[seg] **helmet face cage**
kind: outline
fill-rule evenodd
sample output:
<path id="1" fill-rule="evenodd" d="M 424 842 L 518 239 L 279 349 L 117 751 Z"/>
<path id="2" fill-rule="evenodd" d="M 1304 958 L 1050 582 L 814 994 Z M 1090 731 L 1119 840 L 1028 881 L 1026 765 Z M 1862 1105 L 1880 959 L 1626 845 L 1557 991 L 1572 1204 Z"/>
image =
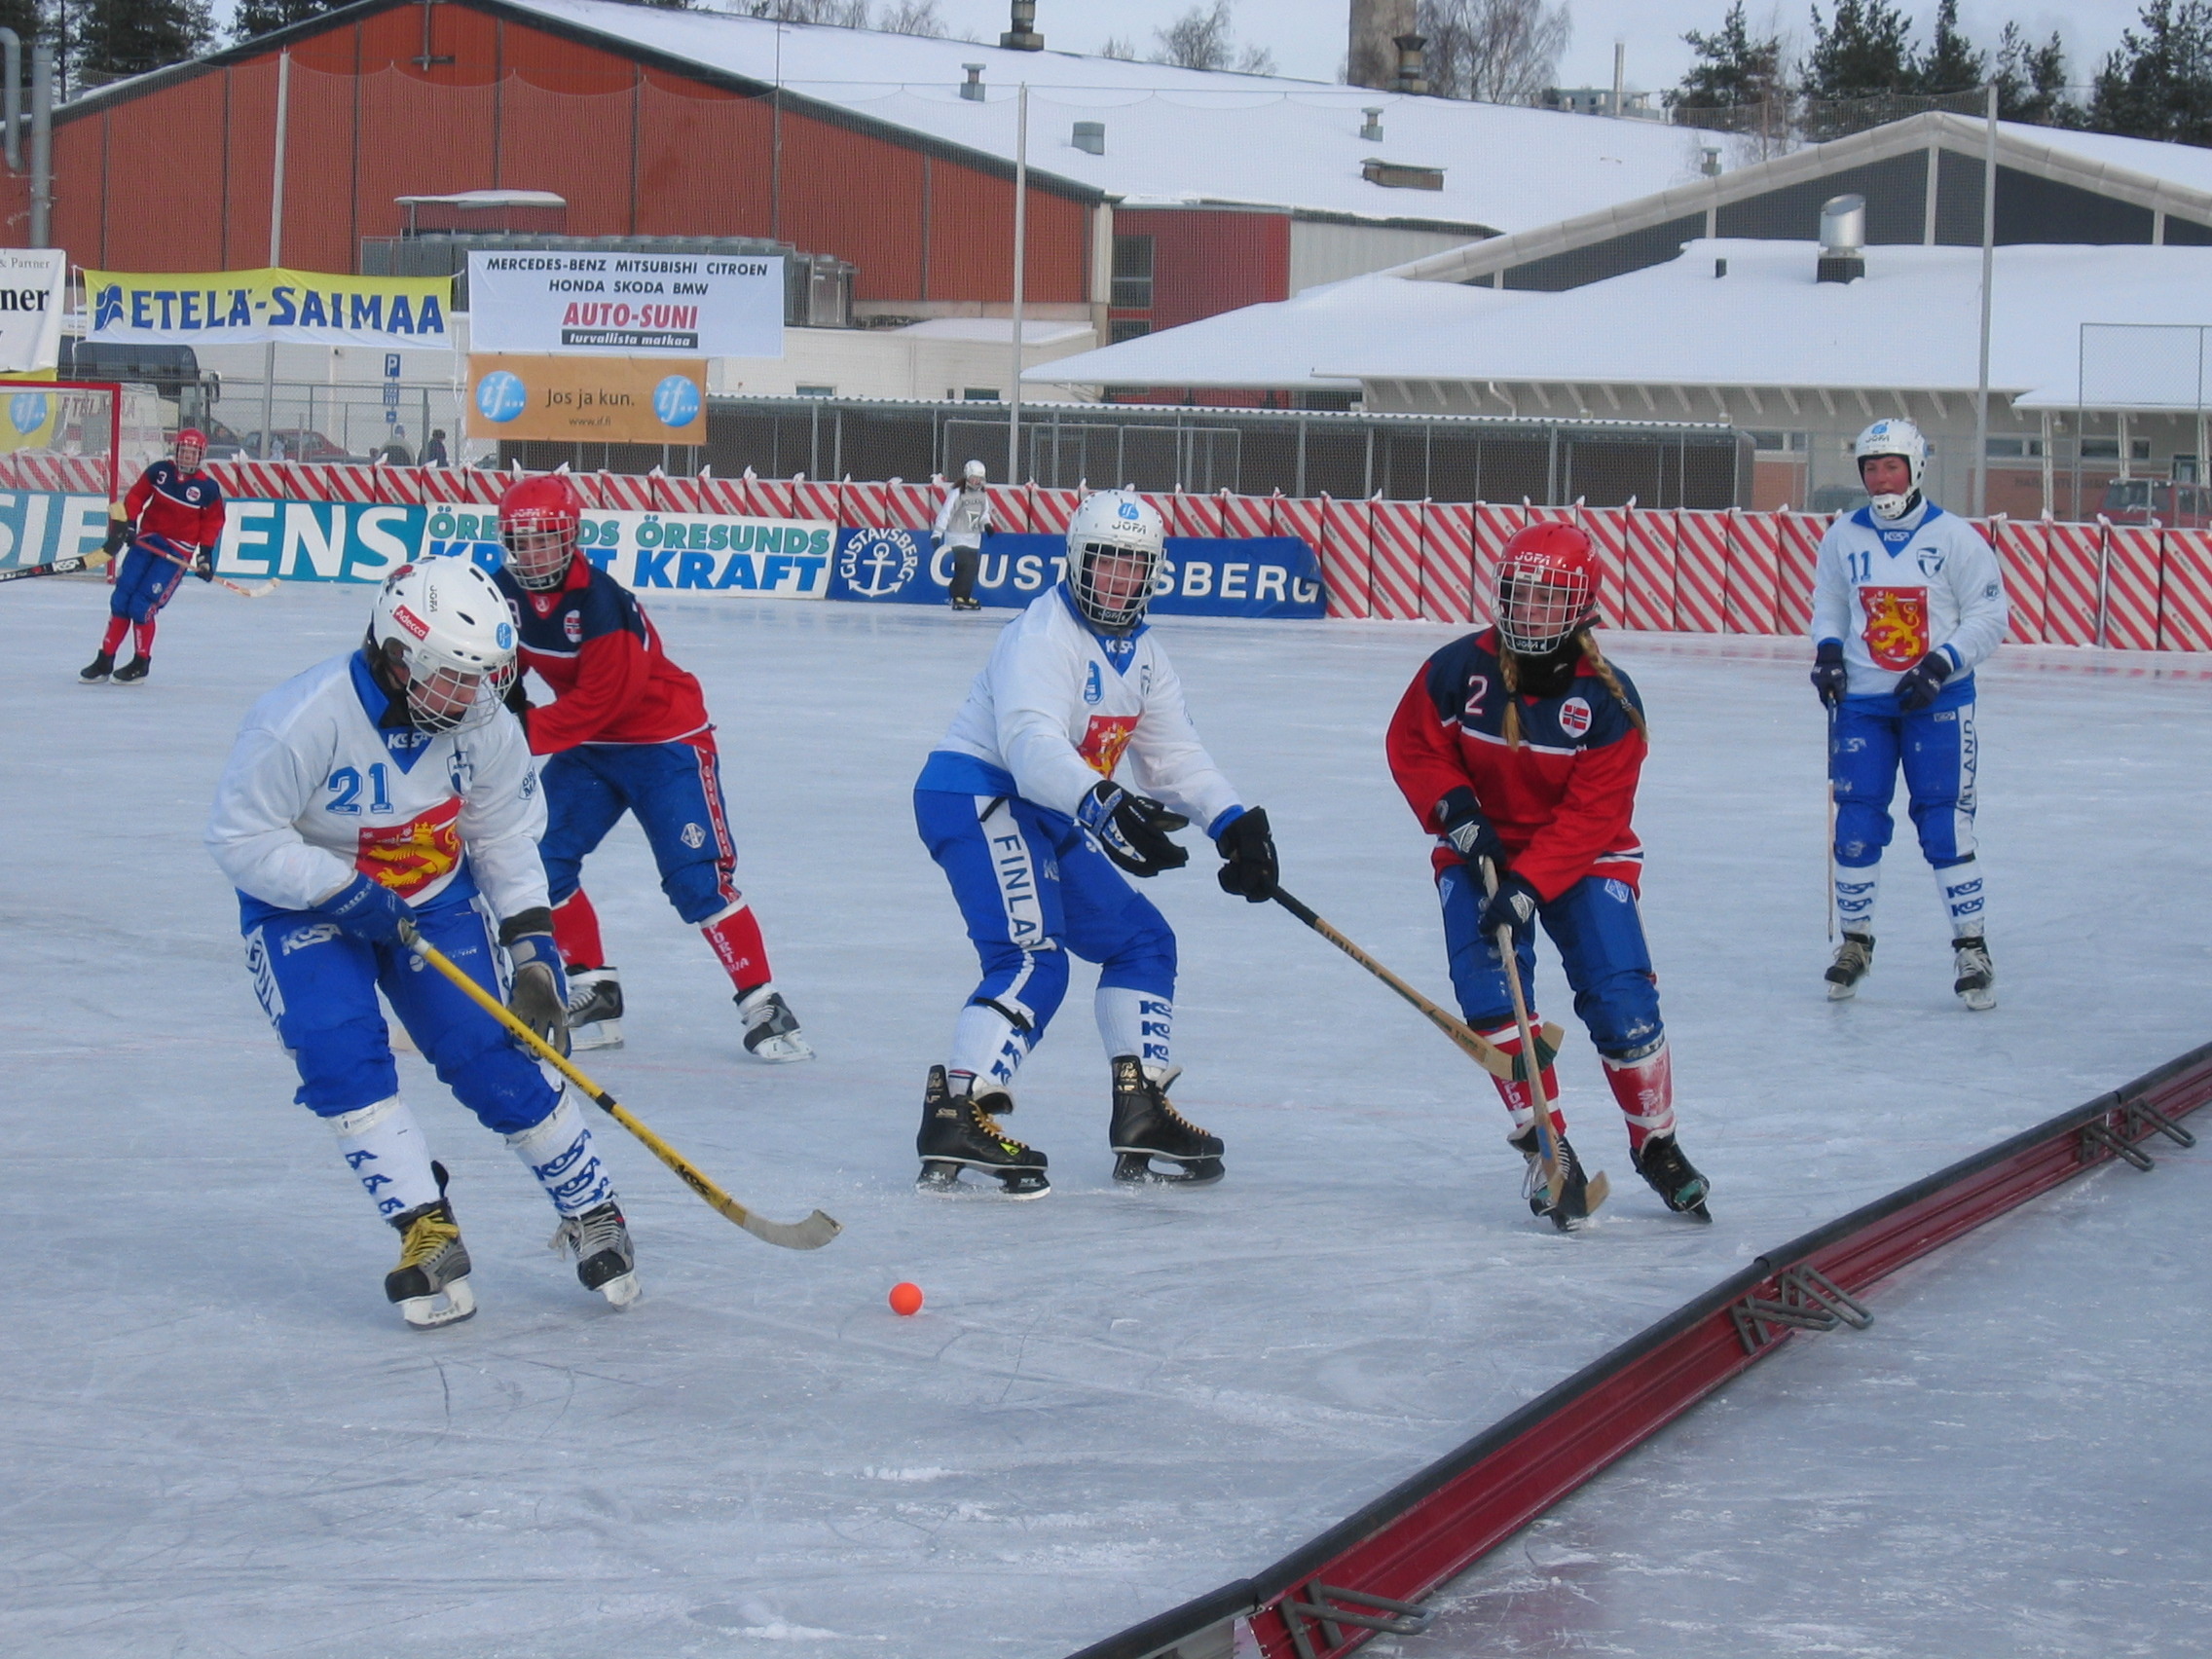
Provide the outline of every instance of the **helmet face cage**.
<path id="1" fill-rule="evenodd" d="M 1589 571 L 1542 556 L 1526 554 L 1506 559 L 1499 569 L 1494 613 L 1497 630 L 1505 645 L 1520 656 L 1537 656 L 1552 652 L 1592 617 L 1595 592 Z"/>
<path id="2" fill-rule="evenodd" d="M 1865 461 L 1879 457 L 1894 456 L 1906 460 L 1909 470 L 1909 485 L 1904 495 L 1870 495 L 1874 507 L 1886 517 L 1901 516 L 1913 494 L 1921 490 L 1929 447 L 1925 437 L 1915 424 L 1901 418 L 1877 422 L 1862 431 L 1854 447 L 1855 459 L 1863 484 Z"/>
<path id="3" fill-rule="evenodd" d="M 482 726 L 496 715 L 517 673 L 512 657 L 489 671 L 434 659 L 427 650 L 418 647 L 401 654 L 409 672 L 406 689 L 411 719 L 420 729 L 437 733 Z"/>
<path id="4" fill-rule="evenodd" d="M 1149 604 L 1160 556 L 1157 548 L 1101 540 L 1084 540 L 1078 548 L 1072 586 L 1080 611 L 1090 621 L 1106 629 L 1127 629 L 1141 620 Z M 1105 560 L 1134 562 L 1141 570 L 1141 578 L 1127 597 L 1106 595 L 1101 590 L 1098 566 Z"/>
<path id="5" fill-rule="evenodd" d="M 463 559 L 440 559 L 402 567 L 386 579 L 371 624 L 371 643 L 387 664 L 404 673 L 406 701 L 412 722 L 421 730 L 446 732 L 481 725 L 496 717 L 518 673 L 514 629 L 507 604 L 489 576 Z"/>
<path id="6" fill-rule="evenodd" d="M 521 586 L 532 591 L 546 591 L 558 586 L 565 577 L 577 543 L 578 528 L 576 521 L 566 513 L 528 508 L 502 515 L 499 534 L 507 554 L 507 568 Z"/>

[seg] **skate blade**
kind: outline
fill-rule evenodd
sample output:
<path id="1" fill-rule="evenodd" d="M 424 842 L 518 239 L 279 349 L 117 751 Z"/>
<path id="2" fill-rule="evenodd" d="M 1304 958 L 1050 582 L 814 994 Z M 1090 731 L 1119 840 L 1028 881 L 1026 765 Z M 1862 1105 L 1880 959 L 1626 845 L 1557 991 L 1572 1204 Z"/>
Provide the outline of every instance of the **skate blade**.
<path id="1" fill-rule="evenodd" d="M 476 1304 L 466 1276 L 449 1282 L 440 1292 L 428 1296 L 405 1299 L 398 1305 L 403 1318 L 410 1328 L 424 1330 L 432 1329 L 465 1320 L 476 1312 Z"/>
<path id="2" fill-rule="evenodd" d="M 1984 1012 L 1992 1010 L 1997 1006 L 1997 999 L 1993 989 L 1956 993 L 1968 1011 Z"/>
<path id="3" fill-rule="evenodd" d="M 618 1309 L 626 1309 L 640 1299 L 643 1288 L 634 1270 L 603 1283 L 597 1288 L 611 1306 Z"/>
<path id="4" fill-rule="evenodd" d="M 1849 1000 L 1856 998 L 1857 984 L 1841 984 L 1831 981 L 1826 984 L 1826 996 L 1831 1002 Z"/>
<path id="5" fill-rule="evenodd" d="M 1596 1218 L 1596 1213 L 1609 1196 L 1609 1178 L 1602 1171 L 1588 1177 L 1585 1185 L 1583 1208 L 1579 1215 L 1566 1215 L 1556 1208 L 1547 1207 L 1537 1212 L 1550 1220 L 1557 1230 L 1569 1233 L 1581 1231 Z"/>
<path id="6" fill-rule="evenodd" d="M 584 1051 L 621 1050 L 625 1045 L 618 1019 L 608 1019 L 571 1027 L 570 1033 L 571 1053 Z"/>
<path id="7" fill-rule="evenodd" d="M 793 1035 L 779 1035 L 766 1038 L 746 1051 L 756 1061 L 768 1064 L 789 1064 L 815 1058 L 815 1051 L 807 1044 Z"/>
<path id="8" fill-rule="evenodd" d="M 1051 1190 L 1044 1171 L 1025 1169 L 1002 1176 L 988 1166 L 961 1164 L 945 1161 L 929 1161 L 916 1180 L 916 1191 L 924 1196 L 959 1199 L 1003 1198 L 1018 1202 L 1045 1197 Z M 959 1175 L 963 1168 L 974 1168 L 977 1174 L 991 1177 L 992 1185 L 963 1182 Z"/>
<path id="9" fill-rule="evenodd" d="M 1161 1155 L 1128 1151 L 1118 1152 L 1113 1177 L 1116 1181 L 1130 1186 L 1203 1186 L 1218 1183 L 1226 1175 L 1221 1158 L 1203 1158 L 1182 1162 L 1169 1161 L 1169 1168 L 1155 1168 L 1150 1161 L 1151 1158 Z"/>

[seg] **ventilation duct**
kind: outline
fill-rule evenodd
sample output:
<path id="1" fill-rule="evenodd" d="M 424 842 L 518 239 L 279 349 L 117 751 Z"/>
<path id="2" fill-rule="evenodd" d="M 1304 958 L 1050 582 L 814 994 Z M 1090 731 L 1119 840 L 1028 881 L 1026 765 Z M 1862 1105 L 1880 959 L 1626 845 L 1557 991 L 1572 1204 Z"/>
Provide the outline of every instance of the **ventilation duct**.
<path id="1" fill-rule="evenodd" d="M 1864 276 L 1865 200 L 1862 195 L 1852 194 L 1832 198 L 1823 204 L 1820 229 L 1820 250 L 1816 278 L 1818 282 L 1847 283 Z"/>

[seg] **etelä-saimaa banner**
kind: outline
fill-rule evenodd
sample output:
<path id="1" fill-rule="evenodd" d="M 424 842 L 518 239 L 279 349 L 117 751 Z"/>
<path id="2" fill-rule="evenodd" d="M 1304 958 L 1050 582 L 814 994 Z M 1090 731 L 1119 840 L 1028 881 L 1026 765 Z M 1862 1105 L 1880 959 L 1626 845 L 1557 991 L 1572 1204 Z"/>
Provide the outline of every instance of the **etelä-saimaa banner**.
<path id="1" fill-rule="evenodd" d="M 92 341 L 199 345 L 276 343 L 448 350 L 453 343 L 448 329 L 452 278 L 365 276 L 267 268 L 215 274 L 127 274 L 87 270 L 84 276 Z"/>

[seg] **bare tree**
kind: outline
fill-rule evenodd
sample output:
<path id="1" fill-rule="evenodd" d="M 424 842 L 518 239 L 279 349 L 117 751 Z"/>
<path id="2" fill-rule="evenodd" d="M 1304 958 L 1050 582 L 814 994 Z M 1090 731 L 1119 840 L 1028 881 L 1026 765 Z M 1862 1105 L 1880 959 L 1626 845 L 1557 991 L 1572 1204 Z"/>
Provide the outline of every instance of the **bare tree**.
<path id="1" fill-rule="evenodd" d="M 870 0 L 751 0 L 746 9 L 750 16 L 781 21 L 859 28 L 868 27 L 871 16 Z"/>
<path id="2" fill-rule="evenodd" d="M 1428 37 L 1423 68 L 1431 92 L 1439 95 L 1506 104 L 1535 104 L 1556 80 L 1559 61 L 1572 34 L 1567 0 L 1549 7 L 1541 0 L 1419 0 L 1419 28 Z"/>
<path id="3" fill-rule="evenodd" d="M 938 12 L 938 0 L 891 0 L 875 26 L 885 32 L 933 38 L 945 38 L 949 31 Z"/>
<path id="4" fill-rule="evenodd" d="M 1232 70 L 1251 74 L 1272 74 L 1276 66 L 1271 51 L 1258 47 L 1236 48 L 1233 32 L 1234 0 L 1213 0 L 1212 6 L 1197 5 L 1164 28 L 1155 29 L 1156 45 L 1151 61 L 1202 70 Z"/>
<path id="5" fill-rule="evenodd" d="M 1128 61 L 1135 61 L 1138 55 L 1135 45 L 1127 38 L 1109 36 L 1100 49 L 1100 55 L 1106 58 Z"/>

